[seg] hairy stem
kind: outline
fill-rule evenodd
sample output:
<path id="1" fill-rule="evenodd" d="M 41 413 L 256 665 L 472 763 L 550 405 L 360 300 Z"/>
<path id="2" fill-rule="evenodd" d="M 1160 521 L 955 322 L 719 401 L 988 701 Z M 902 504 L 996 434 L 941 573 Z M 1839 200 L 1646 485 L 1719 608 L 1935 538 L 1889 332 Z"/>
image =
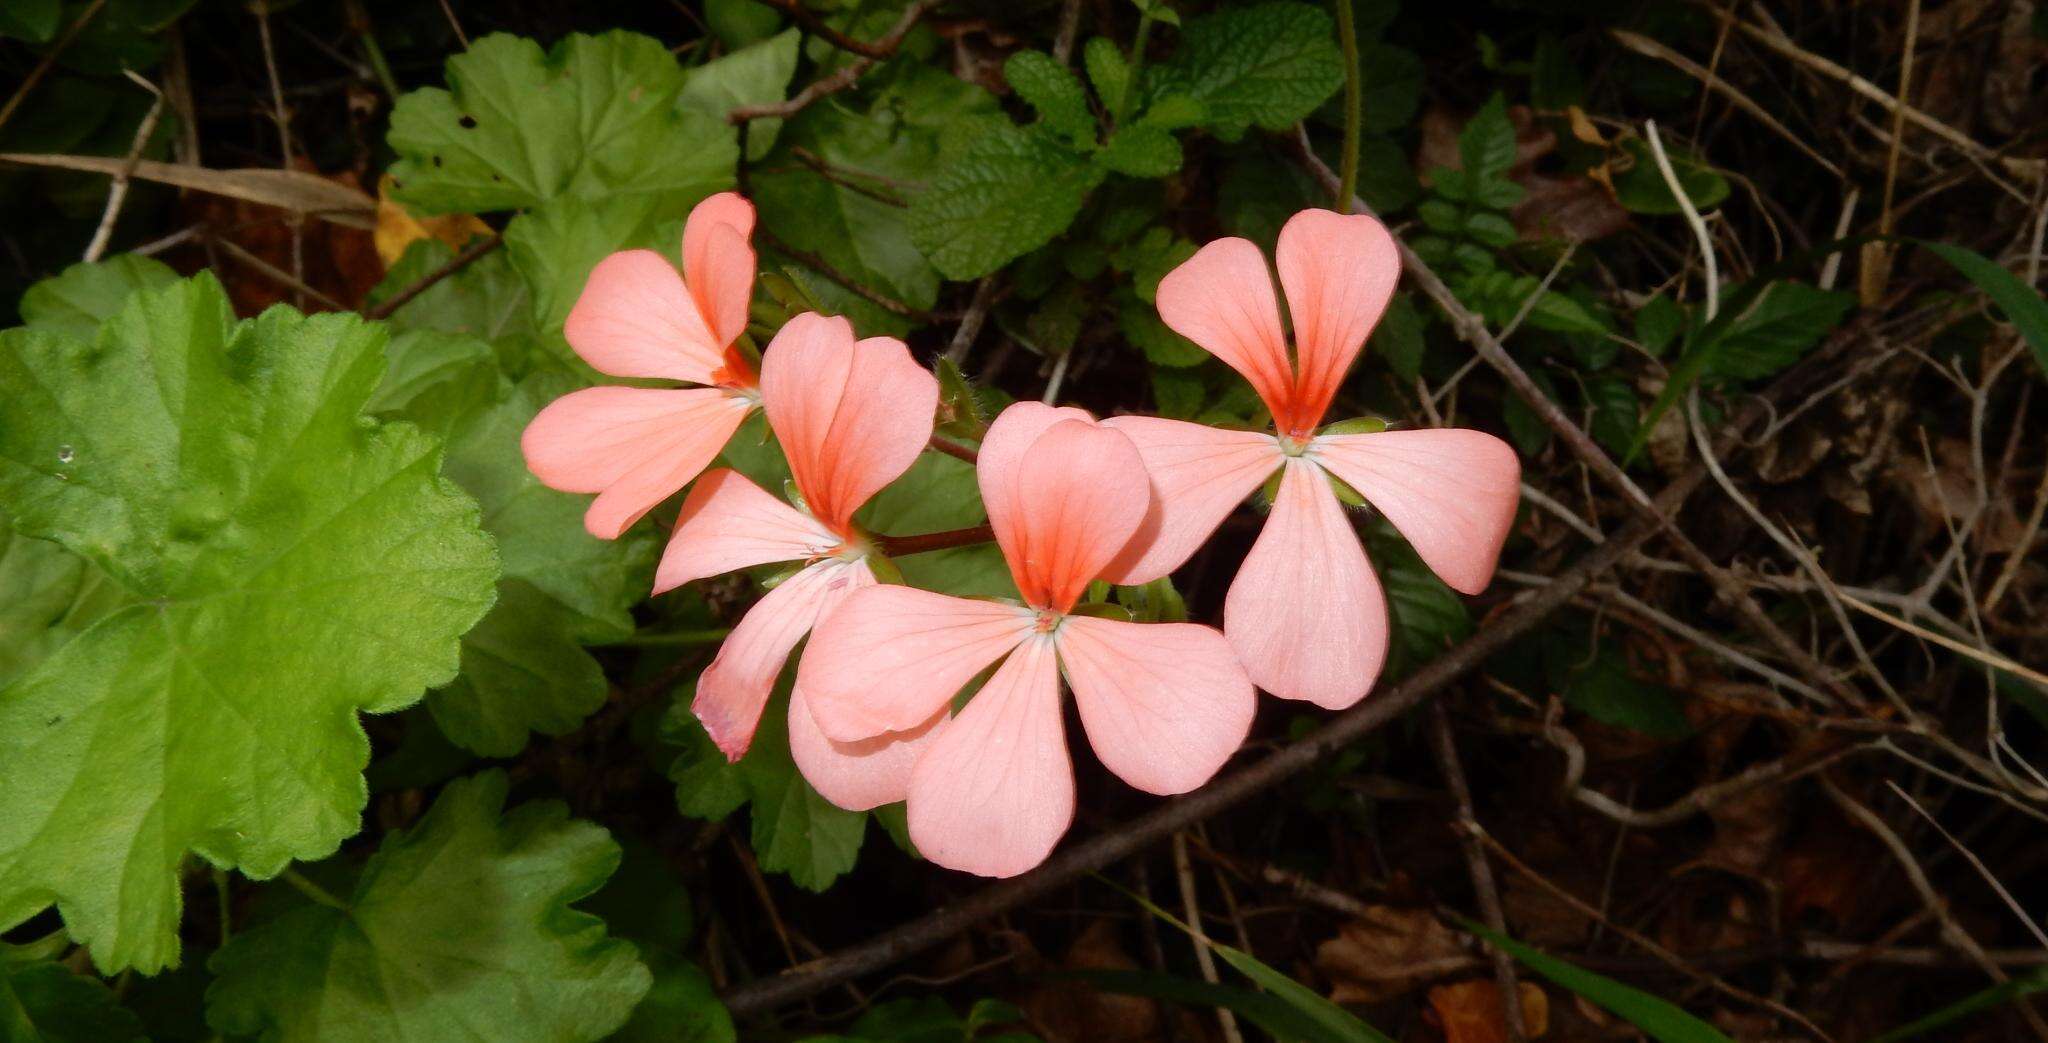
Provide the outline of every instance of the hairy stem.
<path id="1" fill-rule="evenodd" d="M 989 542 L 994 538 L 991 526 L 984 524 L 973 527 L 900 537 L 888 536 L 875 536 L 873 540 L 882 552 L 891 557 L 897 557 Z"/>

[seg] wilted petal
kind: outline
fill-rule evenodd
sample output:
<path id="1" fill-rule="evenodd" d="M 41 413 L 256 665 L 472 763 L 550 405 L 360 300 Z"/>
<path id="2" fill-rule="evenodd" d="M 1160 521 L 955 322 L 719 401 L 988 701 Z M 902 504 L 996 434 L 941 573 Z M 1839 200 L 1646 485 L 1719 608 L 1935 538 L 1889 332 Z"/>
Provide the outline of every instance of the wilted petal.
<path id="1" fill-rule="evenodd" d="M 653 591 L 656 595 L 699 579 L 770 562 L 804 560 L 830 552 L 842 541 L 812 518 L 800 512 L 731 469 L 719 468 L 702 475 L 685 498 L 674 530 L 657 569 Z"/>
<path id="2" fill-rule="evenodd" d="M 1354 704 L 1370 690 L 1383 664 L 1389 636 L 1385 597 L 1356 534 L 1321 469 L 1304 458 L 1289 459 L 1270 518 L 1232 584 L 1225 602 L 1225 633 L 1254 683 L 1279 697 L 1309 701 L 1333 710 Z"/>
<path id="3" fill-rule="evenodd" d="M 756 255 L 748 240 L 755 223 L 754 205 L 736 192 L 722 192 L 706 198 L 694 207 L 686 222 L 681 246 L 685 282 L 707 325 L 721 349 L 733 343 L 745 330 L 756 269 Z"/>
<path id="4" fill-rule="evenodd" d="M 814 563 L 783 581 L 752 606 L 724 642 L 714 660 L 699 677 L 692 709 L 716 745 L 734 762 L 749 748 L 763 709 L 792 648 L 812 629 L 815 621 L 856 590 L 873 585 L 874 579 L 865 563 L 833 559 Z"/>
<path id="5" fill-rule="evenodd" d="M 726 342 L 714 333 L 679 273 L 669 261 L 653 251 L 641 249 L 614 253 L 597 264 L 566 320 L 563 334 L 577 354 L 600 372 L 628 378 L 664 378 L 705 385 L 715 383 L 724 362 Z"/>
<path id="6" fill-rule="evenodd" d="M 1092 747 L 1105 765 L 1137 789 L 1161 795 L 1183 793 L 1205 783 L 1244 741 L 1254 714 L 1256 692 L 1223 635 L 1210 627 L 1191 624 L 1155 623 L 1145 624 L 1073 615 L 1064 620 L 1056 636 L 1059 654 Z"/>
<path id="7" fill-rule="evenodd" d="M 1514 519 L 1519 498 L 1520 462 L 1513 448 L 1491 434 L 1467 429 L 1429 429 L 1318 437 L 1310 454 L 1360 493 L 1405 536 L 1425 563 L 1448 585 L 1469 595 L 1487 587 Z"/>
<path id="8" fill-rule="evenodd" d="M 1233 367 L 1249 381 L 1277 419 L 1288 415 L 1294 381 L 1268 264 L 1257 246 L 1243 238 L 1223 238 L 1211 242 L 1160 280 L 1156 297 L 1158 312 L 1166 325 Z"/>
<path id="9" fill-rule="evenodd" d="M 936 379 L 913 360 L 903 343 L 892 338 L 870 338 L 856 343 L 847 320 L 804 313 L 787 323 L 764 352 L 761 382 L 764 409 L 790 463 L 794 479 L 812 513 L 841 532 L 864 502 L 914 464 L 930 437 L 939 393 Z"/>
<path id="10" fill-rule="evenodd" d="M 1103 577 L 1118 583 L 1147 583 L 1177 569 L 1207 540 L 1221 522 L 1282 464 L 1284 458 L 1273 435 L 1259 432 L 1231 431 L 1163 418 L 1126 416 L 1101 421 L 1103 425 L 1123 432 L 1135 443 L 1151 480 L 1154 497 L 1143 526 Z"/>
<path id="11" fill-rule="evenodd" d="M 1062 726 L 1055 653 L 1049 640 L 1035 636 L 1017 648 L 957 717 L 946 726 L 913 768 L 907 807 L 910 837 L 921 855 L 940 866 L 991 877 L 1015 876 L 1041 863 L 1072 822 L 1075 788 Z"/>
<path id="12" fill-rule="evenodd" d="M 1367 214 L 1344 215 L 1312 208 L 1298 213 L 1284 225 L 1277 244 L 1276 261 L 1293 325 L 1297 370 L 1293 428 L 1282 432 L 1302 436 L 1318 425 L 1372 328 L 1384 312 L 1400 275 L 1400 254 L 1389 232 L 1375 217 Z"/>
<path id="13" fill-rule="evenodd" d="M 841 743 L 827 738 L 817 725 L 801 687 L 793 690 L 788 710 L 788 730 L 791 752 L 796 766 L 813 788 L 830 802 L 846 810 L 862 811 L 907 799 L 910 775 L 915 763 L 941 731 L 951 714 L 944 709 L 923 725 L 906 732 L 889 733 L 857 742 Z"/>
<path id="14" fill-rule="evenodd" d="M 529 469 L 546 485 L 567 492 L 602 492 L 586 514 L 586 528 L 601 538 L 614 538 L 701 472 L 720 451 L 752 407 L 746 400 L 711 387 L 671 390 L 597 386 L 561 397 L 540 411 L 522 434 L 521 446 Z"/>
<path id="15" fill-rule="evenodd" d="M 801 658 L 797 684 L 806 692 L 812 714 L 826 736 L 844 743 L 916 728 L 940 711 L 973 677 L 1022 640 L 1034 626 L 1033 614 L 1016 606 L 953 597 L 898 585 L 880 585 L 855 593 L 821 623 Z"/>

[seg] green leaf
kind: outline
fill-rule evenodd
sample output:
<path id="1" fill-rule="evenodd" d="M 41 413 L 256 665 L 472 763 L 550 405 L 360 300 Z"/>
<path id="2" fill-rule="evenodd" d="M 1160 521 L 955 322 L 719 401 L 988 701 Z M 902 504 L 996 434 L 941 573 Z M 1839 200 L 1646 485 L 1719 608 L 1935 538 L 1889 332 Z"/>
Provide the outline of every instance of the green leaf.
<path id="1" fill-rule="evenodd" d="M 1096 140 L 1096 122 L 1083 87 L 1073 72 L 1044 52 L 1020 49 L 1004 63 L 1004 76 L 1011 89 L 1036 112 L 1045 128 L 1065 138 L 1078 148 L 1091 147 Z"/>
<path id="2" fill-rule="evenodd" d="M 711 821 L 723 819 L 745 804 L 749 797 L 746 779 L 738 765 L 729 763 L 689 708 L 694 688 L 679 689 L 663 722 L 662 733 L 665 741 L 683 748 L 669 765 L 668 776 L 675 786 L 678 809 L 682 814 Z"/>
<path id="3" fill-rule="evenodd" d="M 1083 64 L 1097 96 L 1110 102 L 1122 97 L 1129 81 L 1130 72 L 1128 63 L 1115 43 L 1104 37 L 1097 36 L 1089 39 L 1083 47 Z"/>
<path id="4" fill-rule="evenodd" d="M 1074 979 L 1104 992 L 1162 1000 L 1187 1006 L 1202 1006 L 1229 1009 L 1277 1039 L 1335 1043 L 1352 1037 L 1326 1032 L 1321 1025 L 1276 996 L 1249 989 L 1220 985 L 1159 972 L 1136 970 L 1073 970 L 1053 973 L 1053 979 Z"/>
<path id="5" fill-rule="evenodd" d="M 1212 939 L 1208 942 L 1216 955 L 1315 1026 L 1316 1035 L 1311 1038 L 1339 1043 L 1394 1043 L 1391 1039 L 1340 1006 L 1247 953 Z M 1186 924 L 1139 895 L 1126 891 L 1127 896 L 1158 918 L 1193 936 L 1193 932 Z"/>
<path id="6" fill-rule="evenodd" d="M 543 343 L 540 330 L 534 325 L 532 295 L 520 273 L 513 268 L 506 249 L 498 249 L 487 254 L 409 300 L 386 320 L 386 324 L 401 334 L 393 339 L 392 356 L 419 349 L 406 340 L 405 333 L 425 331 L 475 338 L 488 344 L 509 372 L 522 374 L 537 364 L 553 365 L 560 355 Z M 366 303 L 373 307 L 454 259 L 453 250 L 436 240 L 428 239 L 413 243 L 369 295 Z M 526 214 L 513 222 L 513 227 L 523 224 Z"/>
<path id="7" fill-rule="evenodd" d="M 132 601 L 133 597 L 92 564 L 55 543 L 16 535 L 4 514 L 0 512 L 0 688 L 36 664 L 101 617 Z"/>
<path id="8" fill-rule="evenodd" d="M 1460 921 L 1464 929 L 1482 937 L 1554 983 L 1615 1014 L 1660 1043 L 1731 1043 L 1727 1037 L 1711 1026 L 1662 999 L 1560 960 L 1471 921 Z"/>
<path id="9" fill-rule="evenodd" d="M 1772 284 L 1715 339 L 1692 349 L 1701 358 L 1705 375 L 1750 380 L 1771 376 L 1788 366 L 1810 351 L 1825 334 L 1837 326 L 1856 303 L 1853 295 L 1838 291 L 1827 291 L 1790 281 Z"/>
<path id="10" fill-rule="evenodd" d="M 400 158 L 392 169 L 401 202 L 429 213 L 494 211 L 530 207 L 564 195 L 586 201 L 622 194 L 653 195 L 674 215 L 732 182 L 737 149 L 735 129 L 678 101 L 685 85 L 681 68 L 659 40 L 616 30 L 599 36 L 571 35 L 545 54 L 534 41 L 503 34 L 488 35 L 446 62 L 450 89 L 426 88 L 405 94 L 394 107 L 387 141 Z"/>
<path id="11" fill-rule="evenodd" d="M 102 969 L 158 969 L 177 960 L 178 868 L 188 851 L 262 879 L 292 860 L 322 857 L 359 828 L 368 745 L 355 713 L 399 710 L 456 672 L 458 639 L 489 607 L 499 566 L 473 500 L 438 475 L 440 445 L 409 425 L 368 423 L 358 415 L 383 370 L 382 330 L 342 313 L 306 318 L 285 307 L 237 323 L 217 282 L 204 276 L 134 296 L 91 345 L 28 329 L 0 332 L 0 396 L 21 409 L 0 430 L 0 490 L 18 533 L 52 539 L 91 561 L 141 603 L 107 615 L 0 693 L 0 930 L 17 924 L 53 902 Z"/>
<path id="12" fill-rule="evenodd" d="M 113 992 L 99 981 L 53 961 L 13 962 L 0 956 L 0 1039 L 15 1043 L 140 1043 L 147 1039 L 142 1022 L 135 1014 L 122 1007 Z"/>
<path id="13" fill-rule="evenodd" d="M 941 453 L 925 453 L 898 479 L 879 493 L 858 515 L 859 524 L 870 531 L 902 536 L 976 526 L 985 521 L 974 466 Z M 1005 561 L 993 542 L 891 559 L 911 586 L 959 596 L 1013 596 L 1015 592 Z"/>
<path id="14" fill-rule="evenodd" d="M 595 379 L 597 375 L 569 352 L 559 333 L 595 266 L 613 252 L 634 248 L 649 248 L 675 263 L 680 257 L 680 226 L 662 227 L 654 200 L 644 197 L 621 197 L 589 203 L 571 199 L 539 207 L 516 217 L 506 227 L 504 253 L 527 287 L 531 328 L 549 336 L 546 342 L 566 368 Z"/>
<path id="15" fill-rule="evenodd" d="M 1982 1011 L 2006 1005 L 2021 997 L 2048 990 L 2048 968 L 2038 968 L 2031 972 L 1976 992 L 1957 1002 L 1873 1038 L 1872 1043 L 1890 1043 L 1920 1036 Z"/>
<path id="16" fill-rule="evenodd" d="M 1419 55 L 1408 49 L 1387 44 L 1369 43 L 1360 47 L 1362 129 L 1368 134 L 1384 134 L 1405 127 L 1413 118 L 1419 106 L 1423 82 L 1423 63 Z"/>
<path id="17" fill-rule="evenodd" d="M 1691 735 L 1692 727 L 1679 707 L 1677 694 L 1665 686 L 1637 679 L 1623 658 L 1611 652 L 1602 652 L 1590 663 L 1572 671 L 1561 692 L 1567 705 L 1603 723 L 1633 730 L 1658 739 L 1678 739 Z"/>
<path id="18" fill-rule="evenodd" d="M 572 731 L 604 703 L 608 688 L 603 670 L 574 638 L 574 617 L 528 581 L 508 578 L 498 584 L 498 599 L 491 612 L 463 638 L 460 674 L 454 682 L 429 694 L 428 705 L 442 731 L 455 743 L 486 756 L 505 757 L 517 754 L 525 745 L 530 731 L 557 736 Z"/>
<path id="19" fill-rule="evenodd" d="M 1634 164 L 1613 180 L 1617 200 L 1629 212 L 1649 215 L 1672 215 L 1682 213 L 1683 209 L 1664 178 L 1646 141 L 1631 138 L 1622 144 Z M 1666 153 L 1680 186 L 1696 209 L 1704 212 L 1718 206 L 1729 195 L 1729 184 L 1722 175 L 1696 157 L 1667 144 Z"/>
<path id="20" fill-rule="evenodd" d="M 1514 128 L 1507 115 L 1505 97 L 1497 91 L 1466 124 L 1458 136 L 1458 148 L 1464 171 L 1477 183 L 1503 178 L 1513 165 L 1516 153 L 1516 137 Z"/>
<path id="21" fill-rule="evenodd" d="M 975 279 L 1042 245 L 1066 230 L 1103 174 L 1101 169 L 1047 134 L 991 120 L 979 122 L 980 130 L 961 150 L 948 156 L 910 208 L 908 230 L 911 238 L 940 272 L 952 279 Z"/>
<path id="22" fill-rule="evenodd" d="M 1166 177 L 1178 171 L 1184 161 L 1180 143 L 1167 131 L 1142 122 L 1124 127 L 1117 131 L 1096 156 L 1097 161 L 1112 171 L 1132 177 Z"/>
<path id="23" fill-rule="evenodd" d="M 0 36 L 9 36 L 33 43 L 46 43 L 55 36 L 61 23 L 61 0 L 14 0 L 0 8 Z"/>
<path id="24" fill-rule="evenodd" d="M 1462 599 L 1439 579 L 1384 518 L 1375 518 L 1368 528 L 1372 562 L 1382 581 L 1392 619 L 1394 650 L 1401 668 L 1412 668 L 1434 658 L 1473 632 L 1470 612 Z"/>
<path id="25" fill-rule="evenodd" d="M 750 798 L 751 845 L 763 870 L 786 873 L 798 886 L 820 893 L 855 865 L 864 836 L 868 814 L 840 809 L 818 794 L 796 769 L 787 743 L 787 678 L 763 714 L 752 745 L 739 764 Z"/>
<path id="26" fill-rule="evenodd" d="M 1687 320 L 1685 309 L 1669 298 L 1658 295 L 1643 304 L 1634 318 L 1636 339 L 1652 357 L 1661 357 L 1684 331 Z"/>
<path id="27" fill-rule="evenodd" d="M 710 979 L 694 965 L 676 956 L 650 954 L 648 961 L 653 973 L 652 988 L 634 1011 L 631 1020 L 609 1039 L 620 1043 L 733 1043 L 738 1038 L 729 1013 L 718 999 Z"/>
<path id="28" fill-rule="evenodd" d="M 633 944 L 606 936 L 604 922 L 571 906 L 603 885 L 620 863 L 620 848 L 600 826 L 571 819 L 560 802 L 533 802 L 504 813 L 509 781 L 500 771 L 450 783 L 416 827 L 391 834 L 369 860 L 341 908 L 312 903 L 237 935 L 208 962 L 217 979 L 208 992 L 208 1023 L 226 1035 L 256 1035 L 275 1042 L 411 1039 L 495 1041 L 509 1039 L 598 1040 L 622 1026 L 651 984 Z"/>
<path id="29" fill-rule="evenodd" d="M 758 42 L 774 35 L 784 21 L 779 11 L 750 0 L 705 0 L 704 17 L 711 30 L 727 48 L 736 50 Z"/>
<path id="30" fill-rule="evenodd" d="M 1909 240 L 1917 243 L 1943 259 L 1968 278 L 2003 311 L 2028 345 L 2044 377 L 2048 377 L 2048 300 L 2006 269 L 1975 252 L 1960 246 L 1921 240 Z"/>
<path id="31" fill-rule="evenodd" d="M 796 68 L 801 32 L 791 28 L 771 38 L 746 46 L 702 65 L 689 73 L 678 98 L 681 106 L 717 124 L 724 124 L 730 111 L 736 107 L 771 104 L 783 101 Z M 783 122 L 780 118 L 765 118 L 748 122 L 747 159 L 751 162 L 765 157 L 773 146 Z"/>
<path id="32" fill-rule="evenodd" d="M 1119 327 L 1125 338 L 1138 347 L 1153 365 L 1167 367 L 1186 367 L 1198 365 L 1211 357 L 1208 352 L 1166 326 L 1159 317 L 1155 308 L 1134 297 L 1123 302 L 1118 311 Z"/>
<path id="33" fill-rule="evenodd" d="M 1602 374 L 1588 378 L 1586 386 L 1587 399 L 1594 411 L 1589 431 L 1612 453 L 1624 455 L 1637 436 L 1640 426 L 1640 404 L 1635 390 L 1627 380 L 1618 376 Z"/>
<path id="34" fill-rule="evenodd" d="M 938 301 L 939 275 L 910 237 L 906 187 L 924 182 L 938 161 L 938 130 L 908 118 L 897 105 L 883 99 L 864 112 L 843 104 L 812 106 L 788 124 L 783 139 L 788 146 L 804 148 L 832 172 L 831 178 L 794 158 L 764 166 L 751 177 L 750 187 L 764 226 L 789 247 L 818 256 L 852 280 L 916 309 L 929 309 Z M 992 95 L 921 65 L 915 77 L 906 73 L 904 87 L 915 92 L 916 111 L 984 115 L 996 112 Z"/>
<path id="35" fill-rule="evenodd" d="M 1389 368 L 1404 381 L 1411 383 L 1419 377 L 1426 346 L 1423 334 L 1423 319 L 1408 293 L 1399 293 L 1392 298 L 1378 325 L 1373 330 L 1368 341 L 1369 352 L 1385 359 Z"/>
<path id="36" fill-rule="evenodd" d="M 1209 125 L 1220 137 L 1233 141 L 1252 125 L 1278 132 L 1310 114 L 1342 85 L 1344 72 L 1330 17 L 1320 7 L 1286 0 L 1229 8 L 1188 20 L 1177 52 L 1149 78 L 1148 97 L 1182 94 L 1203 105 Z"/>
<path id="37" fill-rule="evenodd" d="M 22 295 L 19 310 L 24 324 L 85 340 L 94 338 L 102 322 L 117 313 L 131 294 L 143 290 L 158 289 L 179 279 L 173 270 L 155 259 L 135 254 L 121 254 L 100 262 L 82 262 L 70 266 L 58 275 L 35 283 Z"/>
<path id="38" fill-rule="evenodd" d="M 1775 374 L 1804 356 L 1830 330 L 1837 326 L 1855 303 L 1854 296 L 1838 291 L 1824 291 L 1795 282 L 1783 281 L 1723 290 L 1723 312 L 1698 334 L 1671 371 L 1665 386 L 1643 419 L 1630 454 L 1636 453 L 1662 416 L 1701 378 L 1710 377 L 1755 380 Z"/>

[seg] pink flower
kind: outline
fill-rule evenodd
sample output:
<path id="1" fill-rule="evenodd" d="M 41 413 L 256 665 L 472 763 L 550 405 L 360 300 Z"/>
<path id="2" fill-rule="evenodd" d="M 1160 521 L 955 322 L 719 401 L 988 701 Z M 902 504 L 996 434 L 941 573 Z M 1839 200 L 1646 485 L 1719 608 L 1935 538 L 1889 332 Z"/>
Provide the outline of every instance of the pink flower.
<path id="1" fill-rule="evenodd" d="M 877 582 L 869 563 L 870 545 L 851 519 L 860 506 L 911 466 L 930 438 L 939 390 L 935 378 L 915 363 L 904 344 L 890 337 L 856 341 L 848 321 L 806 313 L 789 320 L 764 352 L 759 391 L 767 417 L 788 461 L 803 508 L 792 507 L 736 472 L 722 467 L 709 472 L 691 489 L 657 571 L 653 592 L 659 594 L 694 580 L 767 563 L 798 560 L 808 564 L 778 584 L 745 614 L 699 679 L 692 708 L 716 744 L 733 761 L 746 752 L 775 683 L 793 646 L 850 594 Z M 878 804 L 900 799 L 901 768 L 891 767 L 914 743 L 885 743 L 839 749 L 819 735 L 801 698 L 793 695 L 789 710 L 792 749 L 797 761 L 826 781 L 819 791 L 848 800 L 869 798 L 880 784 Z"/>
<path id="2" fill-rule="evenodd" d="M 1150 495 L 1142 462 L 1131 440 L 1080 410 L 1019 402 L 995 420 L 979 452 L 978 479 L 990 522 L 1024 604 L 963 599 L 892 584 L 860 589 L 817 628 L 801 661 L 796 685 L 824 737 L 844 744 L 936 727 L 961 688 L 993 663 L 1002 662 L 962 712 L 912 753 L 907 786 L 909 834 L 922 855 L 943 866 L 990 876 L 1013 876 L 1041 863 L 1071 822 L 1075 787 L 1062 726 L 1059 675 L 1064 671 L 1092 746 L 1108 769 L 1139 789 L 1158 794 L 1182 793 L 1206 782 L 1243 741 L 1253 715 L 1256 694 L 1220 632 L 1194 624 L 1143 624 L 1070 613 L 1084 592 L 1128 544 L 1147 516 Z"/>
<path id="3" fill-rule="evenodd" d="M 542 410 L 523 432 L 522 447 L 530 470 L 547 486 L 567 492 L 599 493 L 585 515 L 586 528 L 599 538 L 614 539 L 708 466 L 756 404 L 754 373 L 732 346 L 745 330 L 756 259 L 748 240 L 756 218 L 750 202 L 729 191 L 705 199 L 689 214 L 682 240 L 683 274 L 653 250 L 631 250 L 612 254 L 596 265 L 563 330 L 574 351 L 598 371 L 617 377 L 667 379 L 696 388 L 592 387 L 563 396 Z"/>
<path id="4" fill-rule="evenodd" d="M 1438 429 L 1345 434 L 1315 433 L 1369 332 L 1382 315 L 1399 276 L 1399 254 L 1387 230 L 1372 216 L 1306 210 L 1291 217 L 1279 236 L 1276 261 L 1293 324 L 1295 350 L 1290 357 L 1266 261 L 1253 243 L 1233 237 L 1212 242 L 1160 281 L 1156 302 L 1164 322 L 1244 375 L 1268 406 L 1278 433 L 1225 430 L 1160 418 L 1120 417 L 1104 421 L 1134 441 L 1154 482 L 1155 507 L 1140 536 L 1106 573 L 1117 583 L 1142 583 L 1163 576 L 1184 562 L 1240 502 L 1280 471 L 1272 513 L 1226 596 L 1224 630 L 1253 681 L 1273 694 L 1335 709 L 1354 704 L 1370 690 L 1383 664 L 1389 635 L 1385 596 L 1328 476 L 1340 478 L 1386 516 L 1436 574 L 1456 590 L 1474 594 L 1488 585 L 1517 507 L 1520 470 L 1515 451 L 1495 437 L 1472 430 Z"/>

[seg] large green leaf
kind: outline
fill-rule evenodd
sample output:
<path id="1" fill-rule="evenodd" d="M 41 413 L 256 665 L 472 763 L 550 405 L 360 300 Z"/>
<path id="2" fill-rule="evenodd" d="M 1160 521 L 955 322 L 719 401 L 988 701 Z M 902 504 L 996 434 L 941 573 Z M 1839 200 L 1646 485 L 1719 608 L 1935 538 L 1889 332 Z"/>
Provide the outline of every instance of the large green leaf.
<path id="1" fill-rule="evenodd" d="M 405 94 L 393 109 L 388 142 L 400 159 L 392 168 L 400 201 L 428 212 L 478 212 L 529 207 L 564 195 L 587 201 L 622 194 L 652 194 L 676 212 L 731 183 L 738 150 L 733 128 L 679 102 L 685 79 L 674 57 L 658 40 L 615 30 L 599 36 L 571 35 L 546 54 L 531 40 L 503 34 L 488 35 L 447 61 L 448 90 L 427 88 Z"/>
<path id="2" fill-rule="evenodd" d="M 177 960 L 178 868 L 188 851 L 259 878 L 274 875 L 291 860 L 322 857 L 359 828 L 368 745 L 355 714 L 399 709 L 456 673 L 458 638 L 489 609 L 498 561 L 471 499 L 439 475 L 440 443 L 407 425 L 368 423 L 358 415 L 383 370 L 383 331 L 348 315 L 304 317 L 285 307 L 237 323 L 217 282 L 207 275 L 133 298 L 91 344 L 29 329 L 0 332 L 0 392 L 12 406 L 0 421 L 0 493 L 19 533 L 54 540 L 88 559 L 140 602 L 106 616 L 0 692 L 0 929 L 17 924 L 53 902 L 102 968 L 157 969 Z"/>
<path id="3" fill-rule="evenodd" d="M 1036 111 L 1044 127 L 1065 138 L 1077 147 L 1085 148 L 1094 144 L 1097 130 L 1095 117 L 1089 107 L 1087 96 L 1079 80 L 1072 71 L 1044 51 L 1022 50 L 1011 55 L 1004 65 L 1004 78 L 1015 93 Z"/>
<path id="4" fill-rule="evenodd" d="M 121 1006 L 112 991 L 96 979 L 76 973 L 64 965 L 50 961 L 12 962 L 0 955 L 0 1039 L 12 1043 L 139 1043 L 146 1039 L 142 1022 L 136 1015 Z"/>
<path id="5" fill-rule="evenodd" d="M 414 343 L 424 358 L 396 357 L 377 398 L 398 417 L 442 424 L 449 430 L 444 473 L 480 501 L 485 528 L 497 539 L 503 568 L 498 601 L 482 622 L 463 637 L 461 673 L 454 683 L 428 694 L 428 706 L 447 738 L 484 755 L 509 757 L 524 746 L 529 732 L 564 735 L 603 704 L 609 690 L 603 672 L 581 643 L 622 639 L 635 629 L 628 610 L 645 596 L 657 542 L 645 528 L 610 542 L 590 536 L 581 523 L 587 499 L 546 488 L 528 471 L 518 444 L 522 430 L 548 401 L 576 387 L 574 379 L 558 374 L 538 373 L 516 386 L 505 383 L 483 346 L 452 340 Z"/>
<path id="6" fill-rule="evenodd" d="M 151 258 L 135 254 L 121 254 L 100 262 L 83 262 L 69 266 L 61 274 L 35 283 L 21 298 L 19 309 L 23 323 L 87 340 L 94 338 L 102 321 L 115 315 L 133 292 L 159 288 L 177 280 L 177 274 L 167 266 Z"/>
<path id="7" fill-rule="evenodd" d="M 631 943 L 607 936 L 604 921 L 570 906 L 598 889 L 619 865 L 621 849 L 600 826 L 571 819 L 560 802 L 534 802 L 503 812 L 509 782 L 497 771 L 450 783 L 417 827 L 388 836 L 339 907 L 313 902 L 236 936 L 208 962 L 217 979 L 207 993 L 208 1021 L 218 1032 L 259 1036 L 268 1043 L 374 1041 L 402 1039 L 493 1042 L 507 1039 L 598 1040 L 621 1027 L 650 986 L 650 975 Z"/>
<path id="8" fill-rule="evenodd" d="M 680 95 L 681 105 L 721 125 L 734 107 L 775 103 L 783 100 L 796 67 L 801 33 L 794 28 L 743 48 L 701 65 L 690 73 Z M 749 121 L 747 140 L 747 158 L 754 162 L 768 154 L 782 125 L 782 119 L 768 118 Z"/>
<path id="9" fill-rule="evenodd" d="M 909 236 L 940 272 L 952 279 L 977 278 L 1040 246 L 1066 230 L 1103 174 L 1102 169 L 1043 129 L 1018 127 L 995 119 L 978 120 L 972 137 L 957 151 L 950 154 L 912 204 L 909 215 Z"/>
<path id="10" fill-rule="evenodd" d="M 0 514 L 0 688 L 35 664 L 104 615 L 133 600 L 133 596 L 108 579 L 101 569 L 52 542 L 16 535 L 4 514 Z"/>
<path id="11" fill-rule="evenodd" d="M 1234 139 L 1252 125 L 1279 131 L 1310 114 L 1343 84 L 1343 58 L 1334 39 L 1332 19 L 1320 7 L 1288 0 L 1279 0 L 1244 7 L 1228 8 L 1188 21 L 1179 47 L 1147 86 L 1153 99 L 1179 94 L 1201 103 L 1206 124 L 1225 139 Z"/>

